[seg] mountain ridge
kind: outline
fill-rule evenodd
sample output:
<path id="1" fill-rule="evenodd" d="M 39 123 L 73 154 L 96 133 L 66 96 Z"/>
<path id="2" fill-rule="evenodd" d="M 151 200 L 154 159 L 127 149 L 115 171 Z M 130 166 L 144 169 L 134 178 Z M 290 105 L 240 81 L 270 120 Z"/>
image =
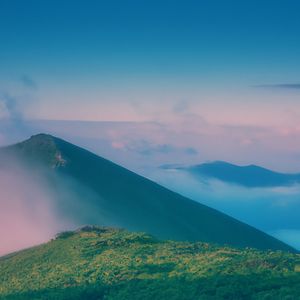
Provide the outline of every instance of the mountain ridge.
<path id="1" fill-rule="evenodd" d="M 266 234 L 252 227 L 218 211 L 184 197 L 165 188 L 116 164 L 86 150 L 58 138 L 49 135 L 39 134 L 26 141 L 5 148 L 5 151 L 17 155 L 19 159 L 30 165 L 33 161 L 53 170 L 61 176 L 65 176 L 73 179 L 76 185 L 82 185 L 92 191 L 95 196 L 92 200 L 88 198 L 82 199 L 82 206 L 91 204 L 95 210 L 103 211 L 107 219 L 105 224 L 99 223 L 102 225 L 122 227 L 134 231 L 144 231 L 163 239 L 167 239 L 210 242 L 222 245 L 226 244 L 241 247 L 253 247 L 261 249 L 278 249 L 290 251 L 295 251 L 293 248 Z M 91 223 L 88 215 L 79 222 L 84 224 Z M 74 218 L 80 218 L 81 211 L 74 213 Z M 103 222 L 103 218 L 99 217 L 92 223 Z M 72 208 L 72 203 L 67 205 Z"/>
<path id="2" fill-rule="evenodd" d="M 235 184 L 250 188 L 263 187 L 290 186 L 294 184 L 300 183 L 300 173 L 284 173 L 273 171 L 269 169 L 253 164 L 241 166 L 223 161 L 214 161 L 190 166 L 168 165 L 161 166 L 164 169 L 174 169 L 187 171 L 196 177 L 198 176 L 207 178 L 216 179 L 228 183 Z"/>

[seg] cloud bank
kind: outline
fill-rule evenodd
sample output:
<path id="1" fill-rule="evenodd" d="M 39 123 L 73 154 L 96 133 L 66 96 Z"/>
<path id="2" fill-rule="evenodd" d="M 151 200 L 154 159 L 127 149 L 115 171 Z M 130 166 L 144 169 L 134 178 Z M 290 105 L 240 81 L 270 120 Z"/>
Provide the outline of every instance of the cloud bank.
<path id="1" fill-rule="evenodd" d="M 300 222 L 299 218 L 300 196 L 300 185 L 296 185 L 288 187 L 262 188 L 248 188 L 205 178 L 196 178 L 184 170 L 174 169 L 161 169 L 153 168 L 147 170 L 146 176 L 166 187 L 187 197 L 221 211 L 237 219 L 264 231 L 295 247 L 300 250 Z"/>

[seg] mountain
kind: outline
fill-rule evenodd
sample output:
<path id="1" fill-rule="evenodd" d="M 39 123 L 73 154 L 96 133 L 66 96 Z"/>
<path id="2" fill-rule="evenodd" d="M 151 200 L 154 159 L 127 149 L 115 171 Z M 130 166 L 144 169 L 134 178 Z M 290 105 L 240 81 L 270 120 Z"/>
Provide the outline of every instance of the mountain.
<path id="1" fill-rule="evenodd" d="M 147 234 L 141 233 L 132 233 L 118 229 L 90 226 L 86 226 L 76 231 L 64 232 L 58 234 L 56 238 L 45 244 L 0 258 L 0 299 L 12 300 L 55 299 L 92 299 L 123 300 L 172 299 L 176 300 L 215 299 L 300 299 L 300 255 L 279 251 L 262 251 L 251 249 L 239 249 L 228 247 L 220 247 L 201 242 L 195 243 L 167 241 L 161 241 Z"/>
<path id="2" fill-rule="evenodd" d="M 58 138 L 48 135 L 40 134 L 32 137 L 27 141 L 3 148 L 0 152 L 0 157 L 4 158 L 8 155 L 25 165 L 29 166 L 28 171 L 38 173 L 49 181 L 53 191 L 57 191 L 58 199 L 56 203 L 56 210 L 63 214 L 68 214 L 78 225 L 93 224 L 125 228 L 129 230 L 147 232 L 159 238 L 187 241 L 199 241 L 216 243 L 222 245 L 226 244 L 241 247 L 252 247 L 260 249 L 278 249 L 290 251 L 294 251 L 294 249 L 274 238 L 252 227 L 216 210 L 186 198 L 128 170 L 90 152 Z M 75 196 L 79 196 L 79 201 L 72 197 L 66 197 L 67 193 L 61 189 L 61 185 L 67 185 Z M 49 176 L 45 170 L 50 171 Z"/>
<path id="3" fill-rule="evenodd" d="M 288 174 L 276 172 L 254 165 L 243 166 L 239 166 L 225 162 L 221 161 L 215 161 L 217 162 L 206 163 L 185 168 L 183 169 L 187 170 L 193 174 L 216 179 L 220 180 L 224 182 L 235 184 L 251 188 L 256 187 L 266 187 L 287 186 L 292 185 L 296 183 L 300 183 L 300 174 Z"/>

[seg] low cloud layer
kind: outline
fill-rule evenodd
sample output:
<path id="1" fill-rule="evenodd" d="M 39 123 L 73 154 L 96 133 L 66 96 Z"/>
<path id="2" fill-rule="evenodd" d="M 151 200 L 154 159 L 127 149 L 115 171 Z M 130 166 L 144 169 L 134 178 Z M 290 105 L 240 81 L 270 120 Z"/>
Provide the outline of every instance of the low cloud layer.
<path id="1" fill-rule="evenodd" d="M 196 178 L 183 170 L 173 169 L 161 169 L 153 168 L 152 170 L 148 169 L 145 175 L 166 187 L 194 200 L 207 205 L 223 212 L 237 219 L 262 230 L 299 249 L 300 249 L 300 222 L 299 218 L 300 194 L 300 185 L 296 185 L 289 187 L 261 188 L 247 188 L 222 182 L 217 180 L 209 180 L 205 178 Z"/>

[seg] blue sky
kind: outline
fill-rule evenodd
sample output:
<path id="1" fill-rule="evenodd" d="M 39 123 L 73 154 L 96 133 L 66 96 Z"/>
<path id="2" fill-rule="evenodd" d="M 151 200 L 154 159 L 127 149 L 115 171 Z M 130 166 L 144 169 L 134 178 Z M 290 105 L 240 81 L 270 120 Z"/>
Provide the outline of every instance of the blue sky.
<path id="1" fill-rule="evenodd" d="M 139 84 L 143 86 L 156 88 L 160 84 L 173 85 L 179 82 L 197 85 L 203 83 L 212 87 L 225 84 L 238 85 L 289 83 L 299 82 L 300 21 L 298 14 L 300 7 L 300 1 L 134 1 L 9 1 L 2 0 L 0 4 L 0 30 L 1 46 L 0 50 L 1 78 L 12 78 L 25 74 L 55 87 L 56 81 L 84 85 L 96 85 L 100 81 L 107 89 L 115 84 Z"/>
<path id="2" fill-rule="evenodd" d="M 183 143 L 178 147 L 193 147 L 200 153 L 204 143 L 195 144 L 203 136 L 208 153 L 214 153 L 221 159 L 220 154 L 213 151 L 216 147 L 216 140 L 231 144 L 224 146 L 225 159 L 240 163 L 258 163 L 274 169 L 295 170 L 300 158 L 300 104 L 300 34 L 299 1 L 119 1 L 28 1 L 1 0 L 0 8 L 0 120 L 5 118 L 73 120 L 102 121 L 150 122 L 164 124 L 171 132 L 178 134 L 175 140 L 162 142 L 149 135 L 152 144 Z M 183 137 L 190 136 L 189 140 Z"/>

